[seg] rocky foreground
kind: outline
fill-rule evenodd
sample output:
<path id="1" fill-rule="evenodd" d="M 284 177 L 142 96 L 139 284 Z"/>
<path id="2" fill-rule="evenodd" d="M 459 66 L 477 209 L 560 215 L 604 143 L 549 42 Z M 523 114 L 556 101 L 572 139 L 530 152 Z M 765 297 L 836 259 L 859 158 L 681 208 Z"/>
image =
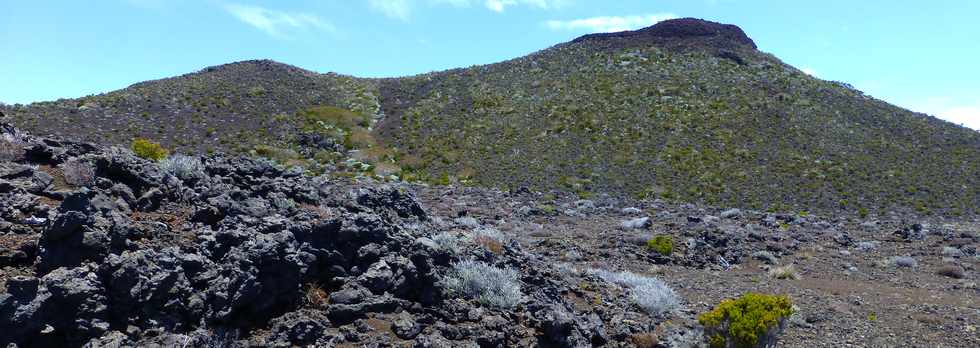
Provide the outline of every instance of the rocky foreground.
<path id="1" fill-rule="evenodd" d="M 0 197 L 0 343 L 19 347 L 88 346 L 230 347 L 247 346 L 412 346 L 416 347 L 589 346 L 692 347 L 708 344 L 696 317 L 724 300 L 749 292 L 788 294 L 795 305 L 793 316 L 781 324 L 780 346 L 980 346 L 976 248 L 980 241 L 976 221 L 927 221 L 894 215 L 862 220 L 811 217 L 804 213 L 778 214 L 652 202 L 635 202 L 606 197 L 589 200 L 523 191 L 507 192 L 468 188 L 439 188 L 309 176 L 262 159 L 238 157 L 172 157 L 160 163 L 138 158 L 127 150 L 30 136 L 1 123 Z"/>

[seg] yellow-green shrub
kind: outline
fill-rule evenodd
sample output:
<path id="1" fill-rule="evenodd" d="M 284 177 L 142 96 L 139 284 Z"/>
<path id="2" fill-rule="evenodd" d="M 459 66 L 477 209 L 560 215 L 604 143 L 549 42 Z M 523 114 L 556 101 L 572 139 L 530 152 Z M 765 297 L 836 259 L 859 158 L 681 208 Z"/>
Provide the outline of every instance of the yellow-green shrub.
<path id="1" fill-rule="evenodd" d="M 737 299 L 725 299 L 712 311 L 701 314 L 698 318 L 699 323 L 705 327 L 705 331 L 710 347 L 715 348 L 735 347 L 739 348 L 764 346 L 768 342 L 775 342 L 775 336 L 782 328 L 783 321 L 793 313 L 792 305 L 788 296 L 770 295 L 754 293 L 748 293 Z"/>
<path id="2" fill-rule="evenodd" d="M 348 131 L 356 127 L 369 127 L 371 118 L 370 116 L 331 106 L 318 106 L 306 110 L 299 113 L 302 128 L 307 131 L 315 131 L 320 130 L 325 126 L 335 127 L 343 130 Z"/>
<path id="3" fill-rule="evenodd" d="M 293 150 L 266 145 L 256 145 L 253 149 L 256 155 L 272 160 L 283 165 L 301 165 L 302 159 L 299 153 Z"/>
<path id="4" fill-rule="evenodd" d="M 667 256 L 671 255 L 673 248 L 673 240 L 671 236 L 667 235 L 659 235 L 647 241 L 647 245 L 648 249 L 654 250 L 662 255 Z"/>
<path id="5" fill-rule="evenodd" d="M 139 157 L 158 161 L 166 158 L 168 152 L 159 144 L 144 138 L 137 138 L 132 142 L 131 147 L 132 151 Z"/>

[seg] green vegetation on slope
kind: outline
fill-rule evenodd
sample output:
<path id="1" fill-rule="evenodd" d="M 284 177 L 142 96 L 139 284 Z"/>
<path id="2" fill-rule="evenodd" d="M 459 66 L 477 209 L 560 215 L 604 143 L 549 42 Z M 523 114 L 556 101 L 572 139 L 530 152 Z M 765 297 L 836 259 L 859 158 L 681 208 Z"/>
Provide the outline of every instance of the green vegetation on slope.
<path id="1" fill-rule="evenodd" d="M 151 138 L 177 153 L 196 153 L 216 151 L 256 154 L 322 171 L 337 170 L 347 173 L 371 173 L 439 184 L 479 184 L 504 188 L 561 189 L 587 197 L 601 191 L 643 198 L 659 198 L 780 211 L 842 210 L 860 217 L 895 208 L 946 214 L 977 213 L 980 206 L 980 133 L 889 105 L 841 83 L 817 80 L 756 49 L 740 30 L 688 20 L 632 35 L 592 36 L 507 62 L 409 77 L 377 80 L 316 73 L 265 60 L 233 63 L 174 78 L 146 82 L 102 95 L 6 108 L 4 112 L 20 127 L 38 134 L 57 134 L 105 144 L 127 144 L 134 138 Z"/>
<path id="2" fill-rule="evenodd" d="M 369 81 L 333 74 L 319 74 L 271 61 L 246 61 L 224 65 L 177 77 L 139 83 L 121 90 L 98 95 L 11 107 L 6 112 L 19 127 L 40 135 L 51 134 L 108 145 L 127 144 L 133 138 L 147 138 L 157 140 L 165 147 L 181 153 L 201 153 L 216 151 L 239 153 L 248 152 L 256 146 L 279 142 L 284 137 L 294 135 L 289 116 L 313 106 L 324 105 L 336 106 L 366 115 L 375 115 L 378 111 L 376 89 Z"/>
<path id="3" fill-rule="evenodd" d="M 737 49 L 722 57 L 709 49 L 668 49 L 652 46 L 599 49 L 587 42 L 562 45 L 527 57 L 498 64 L 383 81 L 380 88 L 387 117 L 381 126 L 386 140 L 421 159 L 419 166 L 431 175 L 453 175 L 466 168 L 475 169 L 475 181 L 505 188 L 566 189 L 588 196 L 589 192 L 616 192 L 643 198 L 661 198 L 784 211 L 806 209 L 845 210 L 853 214 L 896 207 L 915 207 L 919 212 L 972 213 L 980 206 L 980 133 L 889 105 L 839 83 L 815 79 L 767 55 L 749 48 Z"/>

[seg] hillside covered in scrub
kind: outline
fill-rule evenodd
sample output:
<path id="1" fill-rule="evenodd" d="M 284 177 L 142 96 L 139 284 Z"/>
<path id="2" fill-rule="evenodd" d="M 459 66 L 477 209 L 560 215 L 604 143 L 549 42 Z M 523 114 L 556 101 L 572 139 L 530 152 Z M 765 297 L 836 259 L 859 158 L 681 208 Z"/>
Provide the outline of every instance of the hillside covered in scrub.
<path id="1" fill-rule="evenodd" d="M 977 220 L 909 219 L 897 214 L 869 220 L 816 214 L 785 214 L 609 196 L 584 201 L 572 193 L 541 194 L 523 190 L 507 192 L 483 188 L 386 183 L 369 178 L 350 180 L 330 174 L 314 175 L 261 158 L 215 154 L 200 156 L 166 155 L 162 160 L 143 158 L 157 154 L 32 135 L 0 122 L 0 345 L 7 347 L 587 347 L 816 347 L 979 346 L 976 274 L 980 261 Z"/>
<path id="2" fill-rule="evenodd" d="M 251 152 L 319 172 L 341 172 L 444 184 L 454 182 L 507 189 L 560 190 L 586 198 L 602 193 L 784 211 L 844 211 L 858 216 L 895 209 L 925 214 L 976 214 L 980 202 L 980 133 L 879 101 L 843 83 L 818 80 L 764 52 L 738 27 L 693 19 L 677 19 L 632 32 L 588 35 L 523 57 L 500 63 L 399 78 L 367 79 L 311 72 L 270 61 L 249 61 L 215 67 L 181 77 L 141 83 L 122 90 L 95 96 L 5 108 L 11 122 L 36 134 L 69 136 L 105 144 L 128 144 L 135 137 L 151 138 L 176 152 Z"/>

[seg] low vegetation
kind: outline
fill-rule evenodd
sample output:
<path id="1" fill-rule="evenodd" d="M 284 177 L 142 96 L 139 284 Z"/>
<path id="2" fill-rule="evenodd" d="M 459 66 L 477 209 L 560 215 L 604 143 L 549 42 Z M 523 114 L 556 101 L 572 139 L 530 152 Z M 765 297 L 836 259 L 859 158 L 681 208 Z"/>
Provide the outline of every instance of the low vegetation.
<path id="1" fill-rule="evenodd" d="M 144 138 L 136 138 L 131 144 L 131 150 L 138 156 L 142 158 L 158 161 L 162 160 L 167 157 L 168 152 L 160 144 Z"/>
<path id="2" fill-rule="evenodd" d="M 787 280 L 796 280 L 801 278 L 793 265 L 786 265 L 782 266 L 771 268 L 768 273 L 769 277 L 776 279 Z"/>
<path id="3" fill-rule="evenodd" d="M 870 216 L 886 209 L 901 208 L 922 215 L 939 213 L 953 215 L 977 212 L 980 202 L 980 154 L 980 135 L 975 131 L 889 105 L 842 83 L 815 79 L 765 53 L 742 46 L 721 57 L 710 47 L 679 49 L 638 44 L 612 47 L 582 40 L 502 63 L 381 81 L 385 117 L 377 127 L 386 143 L 420 159 L 415 166 L 428 177 L 454 179 L 462 169 L 473 168 L 473 181 L 510 190 L 523 187 L 545 191 L 556 188 L 585 197 L 602 191 L 639 198 L 676 200 L 775 211 L 842 212 L 856 216 Z"/>
<path id="4" fill-rule="evenodd" d="M 659 316 L 665 315 L 676 310 L 680 307 L 680 300 L 676 293 L 663 281 L 654 277 L 650 277 L 639 275 L 629 272 L 612 272 L 604 270 L 593 270 L 591 272 L 607 282 L 613 283 L 630 289 L 630 295 L 635 304 L 641 308 L 650 315 Z"/>
<path id="5" fill-rule="evenodd" d="M 36 133 L 72 135 L 75 139 L 122 145 L 134 138 L 151 138 L 174 152 L 193 154 L 216 152 L 253 153 L 318 173 L 330 171 L 340 176 L 375 176 L 438 184 L 481 185 L 506 189 L 563 190 L 584 197 L 605 193 L 777 211 L 845 212 L 858 217 L 874 216 L 885 210 L 905 210 L 919 215 L 980 213 L 980 133 L 890 105 L 842 83 L 814 78 L 741 40 L 724 42 L 697 40 L 681 45 L 593 38 L 564 44 L 500 63 L 399 78 L 362 79 L 334 74 L 320 74 L 270 61 L 248 61 L 224 65 L 177 77 L 143 83 L 101 95 L 6 107 L 4 111 L 17 126 Z"/>
<path id="6" fill-rule="evenodd" d="M 495 254 L 501 254 L 504 248 L 503 246 L 506 240 L 502 233 L 495 229 L 487 228 L 481 228 L 474 231 L 472 239 L 474 243 L 483 247 Z"/>
<path id="7" fill-rule="evenodd" d="M 651 250 L 655 251 L 662 255 L 666 256 L 670 256 L 673 251 L 674 247 L 674 243 L 672 237 L 668 235 L 659 235 L 652 238 L 647 241 L 647 248 Z"/>
<path id="8" fill-rule="evenodd" d="M 201 178 L 205 176 L 204 167 L 199 158 L 195 157 L 177 154 L 166 158 L 160 162 L 160 165 L 163 170 L 183 180 L 191 180 Z"/>
<path id="9" fill-rule="evenodd" d="M 900 268 L 914 268 L 918 266 L 918 262 L 912 257 L 908 256 L 894 256 L 888 261 L 892 266 Z"/>
<path id="10" fill-rule="evenodd" d="M 304 286 L 304 299 L 307 305 L 316 308 L 325 308 L 328 304 L 328 299 L 329 295 L 319 284 L 315 283 L 309 283 Z"/>
<path id="11" fill-rule="evenodd" d="M 467 260 L 453 264 L 452 273 L 447 276 L 445 280 L 446 287 L 458 295 L 477 300 L 482 304 L 498 308 L 511 308 L 517 305 L 522 299 L 522 295 L 517 270 L 498 268 L 480 261 Z"/>
<path id="12" fill-rule="evenodd" d="M 699 323 L 705 327 L 706 337 L 711 348 L 733 348 L 771 347 L 775 344 L 778 334 L 782 331 L 785 321 L 793 312 L 791 301 L 787 296 L 782 296 L 753 293 L 748 293 L 738 298 L 724 300 L 711 311 L 701 314 L 698 318 Z"/>

